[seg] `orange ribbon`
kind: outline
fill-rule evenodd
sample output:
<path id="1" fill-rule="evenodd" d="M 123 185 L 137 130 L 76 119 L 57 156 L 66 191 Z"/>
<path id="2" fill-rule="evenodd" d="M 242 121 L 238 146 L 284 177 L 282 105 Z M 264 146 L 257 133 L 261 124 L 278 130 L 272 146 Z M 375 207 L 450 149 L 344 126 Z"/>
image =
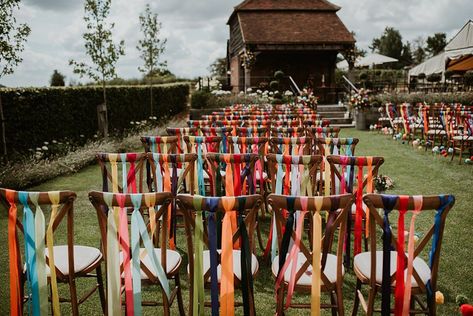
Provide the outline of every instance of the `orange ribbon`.
<path id="1" fill-rule="evenodd" d="M 222 225 L 222 238 L 221 245 L 222 243 L 221 262 L 221 275 L 220 302 L 221 308 L 220 315 L 234 315 L 234 283 L 233 260 L 233 235 L 231 214 L 236 212 L 233 210 L 235 203 L 235 197 L 225 197 L 221 199 L 225 213 Z"/>
<path id="2" fill-rule="evenodd" d="M 18 266 L 19 262 L 18 246 L 17 241 L 16 231 L 17 213 L 17 207 L 15 201 L 15 191 L 11 190 L 6 190 L 6 198 L 10 205 L 8 220 L 8 234 L 9 254 L 10 262 L 9 260 L 10 280 L 10 313 L 14 316 L 22 314 L 22 302 L 20 286 L 20 279 Z"/>

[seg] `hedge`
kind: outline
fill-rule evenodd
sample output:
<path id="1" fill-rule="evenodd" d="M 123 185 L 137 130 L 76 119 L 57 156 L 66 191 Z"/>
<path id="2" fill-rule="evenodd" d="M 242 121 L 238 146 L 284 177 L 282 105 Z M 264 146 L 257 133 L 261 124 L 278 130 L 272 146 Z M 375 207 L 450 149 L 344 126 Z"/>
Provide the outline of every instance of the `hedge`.
<path id="1" fill-rule="evenodd" d="M 429 104 L 440 103 L 460 103 L 464 105 L 473 105 L 473 92 L 462 92 L 440 93 L 417 93 L 403 93 L 383 94 L 373 95 L 370 101 L 373 103 L 377 103 L 383 105 L 388 102 L 396 104 L 400 104 L 405 102 L 410 104 L 425 103 Z"/>
<path id="2" fill-rule="evenodd" d="M 24 153 L 31 149 L 42 146 L 45 142 L 58 141 L 83 142 L 94 137 L 97 133 L 97 105 L 103 102 L 101 87 L 72 87 L 0 89 L 5 120 L 5 131 L 8 155 L 12 155 Z M 110 134 L 119 134 L 131 127 L 130 122 L 146 120 L 151 116 L 150 109 L 150 96 L 149 87 L 143 86 L 112 86 L 107 88 L 107 101 L 109 128 Z M 184 83 L 153 86 L 153 115 L 158 119 L 175 115 L 181 112 L 186 108 L 189 91 L 189 84 Z"/>

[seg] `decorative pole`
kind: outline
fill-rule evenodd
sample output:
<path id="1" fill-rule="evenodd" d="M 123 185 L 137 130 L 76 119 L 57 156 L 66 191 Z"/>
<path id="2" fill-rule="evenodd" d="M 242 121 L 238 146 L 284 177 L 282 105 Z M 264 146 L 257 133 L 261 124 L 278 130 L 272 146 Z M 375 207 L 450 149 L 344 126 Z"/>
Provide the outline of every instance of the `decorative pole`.
<path id="1" fill-rule="evenodd" d="M 244 67 L 244 87 L 245 95 L 247 90 L 251 84 L 251 67 L 254 65 L 255 61 L 255 57 L 254 53 L 251 52 L 249 48 L 246 48 L 243 53 L 241 57 L 242 61 L 242 67 Z"/>

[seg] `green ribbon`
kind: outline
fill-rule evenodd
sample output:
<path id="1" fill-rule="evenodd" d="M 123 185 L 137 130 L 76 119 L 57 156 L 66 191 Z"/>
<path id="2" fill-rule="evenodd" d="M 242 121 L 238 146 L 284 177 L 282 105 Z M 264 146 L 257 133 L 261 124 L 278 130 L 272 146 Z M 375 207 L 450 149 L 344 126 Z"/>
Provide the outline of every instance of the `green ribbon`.
<path id="1" fill-rule="evenodd" d="M 203 227 L 202 208 L 202 204 L 203 196 L 194 196 L 193 203 L 194 208 L 196 212 L 194 237 L 195 243 L 194 259 L 193 294 L 193 315 L 204 316 L 204 283 L 203 260 Z"/>

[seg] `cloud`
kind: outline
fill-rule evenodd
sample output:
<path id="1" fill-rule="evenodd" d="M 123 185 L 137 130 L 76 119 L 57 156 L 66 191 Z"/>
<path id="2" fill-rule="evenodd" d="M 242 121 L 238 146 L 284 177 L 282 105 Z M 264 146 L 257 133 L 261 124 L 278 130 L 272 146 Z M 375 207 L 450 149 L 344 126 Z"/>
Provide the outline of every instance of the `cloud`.
<path id="1" fill-rule="evenodd" d="M 216 58 L 225 56 L 229 31 L 226 23 L 233 9 L 241 0 L 161 0 L 157 1 L 141 0 L 113 0 L 109 21 L 116 23 L 113 35 L 114 41 L 125 40 L 126 46 L 126 55 L 120 59 L 117 65 L 118 75 L 125 78 L 140 77 L 141 73 L 137 69 L 142 63 L 136 48 L 136 44 L 141 35 L 137 16 L 144 10 L 146 3 L 150 3 L 152 10 L 158 13 L 163 26 L 161 35 L 168 39 L 166 50 L 162 57 L 167 60 L 170 71 L 181 77 L 195 77 L 208 74 L 208 67 Z M 83 0 L 23 0 L 20 9 L 15 14 L 19 22 L 27 22 L 33 30 L 23 53 L 24 62 L 16 70 L 14 74 L 3 78 L 0 83 L 10 86 L 37 86 L 48 85 L 49 78 L 53 70 L 57 69 L 69 79 L 77 79 L 67 61 L 72 58 L 81 61 L 90 62 L 84 51 L 84 42 L 82 35 L 85 31 L 85 23 L 83 19 Z M 366 50 L 374 37 L 379 37 L 387 25 L 399 29 L 404 41 L 411 41 L 419 36 L 426 37 L 437 32 L 446 32 L 449 40 L 471 16 L 471 0 L 357 0 L 331 0 L 343 8 L 337 13 L 349 30 L 355 31 L 358 45 Z"/>

